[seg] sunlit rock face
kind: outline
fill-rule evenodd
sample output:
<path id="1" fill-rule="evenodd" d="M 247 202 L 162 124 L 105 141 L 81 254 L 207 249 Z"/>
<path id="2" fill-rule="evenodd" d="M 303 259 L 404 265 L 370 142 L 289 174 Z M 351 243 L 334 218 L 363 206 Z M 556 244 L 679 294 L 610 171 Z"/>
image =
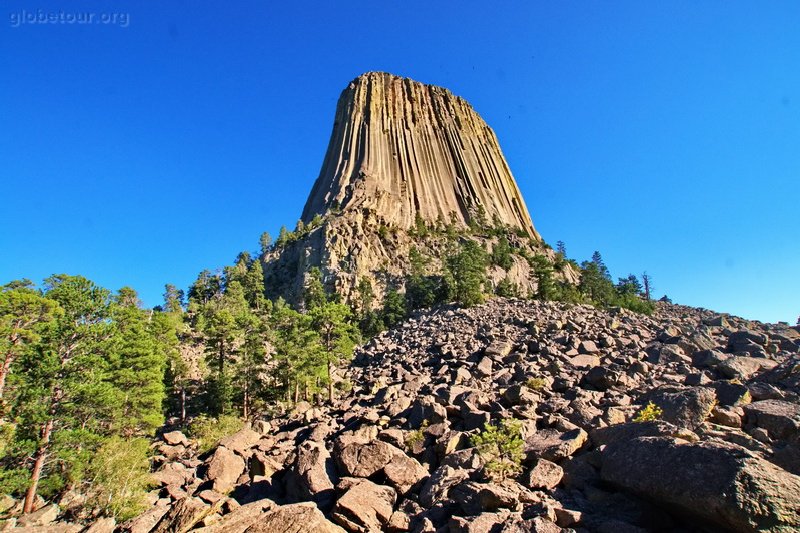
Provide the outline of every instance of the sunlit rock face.
<path id="1" fill-rule="evenodd" d="M 476 217 L 522 229 L 531 237 L 539 239 L 523 199 L 493 131 L 466 101 L 445 89 L 385 73 L 371 72 L 354 79 L 339 97 L 332 134 L 320 174 L 305 205 L 302 218 L 307 223 L 316 214 L 326 214 L 333 206 L 344 211 L 368 211 L 376 214 L 382 224 L 402 229 L 411 229 L 418 218 L 430 223 L 441 221 L 464 226 Z"/>

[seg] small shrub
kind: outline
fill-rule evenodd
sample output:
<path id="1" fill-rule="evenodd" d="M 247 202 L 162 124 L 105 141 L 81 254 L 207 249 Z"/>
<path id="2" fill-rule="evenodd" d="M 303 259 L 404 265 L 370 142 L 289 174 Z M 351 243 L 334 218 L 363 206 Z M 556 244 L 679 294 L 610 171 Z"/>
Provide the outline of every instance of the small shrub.
<path id="1" fill-rule="evenodd" d="M 149 442 L 142 438 L 125 439 L 118 437 L 112 437 L 101 445 L 90 464 L 91 482 L 87 503 L 91 507 L 105 515 L 113 517 L 119 522 L 124 521 L 137 515 L 146 509 L 145 497 L 148 490 L 152 488 L 153 482 L 150 476 L 149 449 Z"/>
<path id="2" fill-rule="evenodd" d="M 478 448 L 478 452 L 485 462 L 484 471 L 490 479 L 500 481 L 517 474 L 521 471 L 521 463 L 523 458 L 524 446 L 521 431 L 522 423 L 516 420 L 508 419 L 496 425 L 487 425 L 482 432 L 472 438 L 472 444 Z"/>
<path id="3" fill-rule="evenodd" d="M 378 234 L 379 236 L 382 241 L 387 242 L 389 237 L 390 231 L 388 227 L 384 225 L 380 225 L 378 229 Z"/>
<path id="4" fill-rule="evenodd" d="M 540 378 L 531 378 L 526 381 L 525 385 L 530 389 L 536 391 L 542 391 L 548 389 L 548 382 L 544 378 Z"/>
<path id="5" fill-rule="evenodd" d="M 644 422 L 656 420 L 660 418 L 663 414 L 663 410 L 655 404 L 653 402 L 649 402 L 646 406 L 637 413 L 633 420 L 635 422 Z"/>
<path id="6" fill-rule="evenodd" d="M 495 289 L 495 293 L 500 297 L 513 298 L 519 297 L 520 291 L 518 286 L 514 283 L 507 277 L 500 281 Z"/>
<path id="7" fill-rule="evenodd" d="M 215 446 L 220 439 L 231 435 L 242 429 L 244 423 L 239 417 L 231 415 L 224 415 L 217 418 L 213 418 L 202 416 L 195 418 L 191 423 L 189 427 L 189 435 L 197 441 L 199 452 L 205 453 Z"/>
<path id="8" fill-rule="evenodd" d="M 334 383 L 334 387 L 339 391 L 346 394 L 349 393 L 353 390 L 353 386 L 352 382 L 348 379 L 342 379 Z"/>
<path id="9" fill-rule="evenodd" d="M 425 429 L 429 426 L 429 422 L 426 420 L 422 422 L 420 429 L 415 430 L 410 432 L 406 435 L 405 439 L 405 443 L 408 449 L 412 449 L 424 441 L 425 437 L 424 433 Z"/>

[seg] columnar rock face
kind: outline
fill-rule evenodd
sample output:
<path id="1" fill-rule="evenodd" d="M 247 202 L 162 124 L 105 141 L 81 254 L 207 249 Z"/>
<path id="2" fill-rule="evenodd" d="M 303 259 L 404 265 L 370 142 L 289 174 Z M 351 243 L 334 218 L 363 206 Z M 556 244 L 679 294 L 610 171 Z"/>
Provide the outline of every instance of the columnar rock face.
<path id="1" fill-rule="evenodd" d="M 307 223 L 317 214 L 324 214 L 335 205 L 344 210 L 368 210 L 378 213 L 385 225 L 408 229 L 412 227 L 419 216 L 426 222 L 445 221 L 465 225 L 482 211 L 489 222 L 497 220 L 511 227 L 523 229 L 529 236 L 539 239 L 525 204 L 493 131 L 466 101 L 445 89 L 385 73 L 371 72 L 358 77 L 343 91 L 338 103 L 333 131 L 320 174 L 307 201 L 302 217 Z"/>

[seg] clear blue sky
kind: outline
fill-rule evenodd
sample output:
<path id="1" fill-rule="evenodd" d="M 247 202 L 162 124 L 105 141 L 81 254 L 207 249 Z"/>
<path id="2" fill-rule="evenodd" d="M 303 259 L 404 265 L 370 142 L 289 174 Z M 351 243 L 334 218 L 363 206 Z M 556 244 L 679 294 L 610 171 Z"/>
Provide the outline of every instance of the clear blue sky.
<path id="1" fill-rule="evenodd" d="M 366 71 L 382 70 L 447 87 L 468 100 L 495 130 L 539 231 L 550 244 L 563 239 L 570 256 L 581 261 L 600 249 L 614 277 L 649 271 L 658 295 L 667 294 L 675 301 L 762 320 L 795 322 L 800 311 L 800 242 L 797 234 L 800 163 L 800 8 L 799 2 L 471 2 L 263 2 L 186 2 L 11 0 L 0 9 L 0 184 L 4 202 L 0 214 L 0 283 L 24 276 L 38 281 L 52 273 L 80 273 L 109 288 L 133 285 L 148 305 L 159 304 L 164 282 L 187 287 L 200 270 L 229 264 L 241 249 L 256 249 L 259 233 L 294 225 L 320 167 L 332 125 L 336 99 L 349 80 Z M 64 16 L 64 23 L 30 24 L 24 19 L 38 14 Z M 93 13 L 95 24 L 66 24 L 67 14 Z M 101 23 L 115 12 L 117 24 Z"/>

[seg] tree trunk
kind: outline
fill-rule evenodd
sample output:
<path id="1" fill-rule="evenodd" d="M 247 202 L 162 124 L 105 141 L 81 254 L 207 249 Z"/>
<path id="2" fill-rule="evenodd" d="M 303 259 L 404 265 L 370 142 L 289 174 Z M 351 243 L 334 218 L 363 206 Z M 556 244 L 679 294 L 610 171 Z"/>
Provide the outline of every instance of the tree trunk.
<path id="1" fill-rule="evenodd" d="M 185 387 L 182 386 L 180 389 L 180 419 L 182 422 L 186 420 L 186 394 Z"/>
<path id="2" fill-rule="evenodd" d="M 249 415 L 249 396 L 247 387 L 245 387 L 243 395 L 243 416 L 244 420 L 247 420 Z"/>
<path id="3" fill-rule="evenodd" d="M 14 335 L 10 338 L 11 344 L 11 348 L 6 355 L 2 365 L 0 368 L 0 405 L 2 402 L 5 385 L 10 368 L 11 365 L 14 359 L 13 348 L 20 343 L 20 339 L 19 335 Z"/>
<path id="4" fill-rule="evenodd" d="M 5 359 L 0 369 L 0 403 L 2 403 L 6 378 L 13 360 L 13 355 L 10 351 L 6 355 Z"/>
<path id="5" fill-rule="evenodd" d="M 299 401 L 299 396 L 300 392 L 299 381 L 295 381 L 294 399 L 294 403 L 297 404 Z"/>
<path id="6" fill-rule="evenodd" d="M 54 421 L 51 417 L 45 424 L 42 430 L 41 440 L 36 452 L 33 470 L 31 474 L 30 483 L 27 491 L 25 497 L 23 509 L 23 514 L 27 514 L 33 511 L 33 507 L 37 492 L 43 466 L 48 452 L 51 435 L 53 429 Z"/>
<path id="7" fill-rule="evenodd" d="M 328 397 L 329 403 L 333 404 L 333 392 L 332 369 L 332 363 L 329 361 L 327 365 L 328 388 Z"/>

